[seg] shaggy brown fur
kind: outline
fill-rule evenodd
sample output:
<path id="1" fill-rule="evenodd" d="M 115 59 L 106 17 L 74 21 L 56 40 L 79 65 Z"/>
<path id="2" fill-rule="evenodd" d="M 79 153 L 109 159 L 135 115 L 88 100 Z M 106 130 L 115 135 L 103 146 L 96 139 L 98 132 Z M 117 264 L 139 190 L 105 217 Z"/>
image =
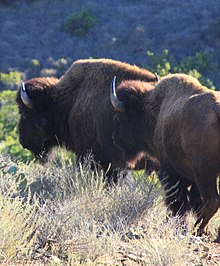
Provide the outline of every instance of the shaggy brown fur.
<path id="1" fill-rule="evenodd" d="M 22 101 L 19 90 L 17 96 L 17 101 L 20 112 L 19 131 L 21 144 L 26 148 L 30 150 L 37 156 L 44 158 L 54 145 L 60 145 L 75 152 L 78 158 L 85 156 L 88 152 L 92 152 L 95 160 L 103 166 L 105 171 L 111 163 L 111 169 L 124 169 L 127 164 L 123 159 L 120 151 L 113 144 L 112 137 L 113 119 L 114 111 L 109 99 L 111 80 L 116 74 L 119 82 L 129 79 L 151 82 L 156 82 L 156 76 L 149 71 L 124 63 L 108 59 L 92 59 L 90 60 L 79 60 L 74 63 L 60 80 L 53 78 L 35 78 L 25 82 L 26 91 L 33 103 L 33 109 L 27 108 Z"/>
<path id="2" fill-rule="evenodd" d="M 177 214 L 184 215 L 191 206 L 196 211 L 198 218 L 196 223 L 199 227 L 199 234 L 204 233 L 205 228 L 210 220 L 217 211 L 220 206 L 220 197 L 217 190 L 217 178 L 220 173 L 220 92 L 214 92 L 201 85 L 197 80 L 187 75 L 181 74 L 175 74 L 166 76 L 154 86 L 148 83 L 139 81 L 127 81 L 120 84 L 117 89 L 117 95 L 119 99 L 125 103 L 125 112 L 116 112 L 114 120 L 114 129 L 113 136 L 115 144 L 123 152 L 125 161 L 133 160 L 140 152 L 146 152 L 159 162 L 161 171 L 160 178 L 166 189 L 167 197 L 166 201 L 175 216 Z M 190 190 L 187 189 L 191 186 Z"/>

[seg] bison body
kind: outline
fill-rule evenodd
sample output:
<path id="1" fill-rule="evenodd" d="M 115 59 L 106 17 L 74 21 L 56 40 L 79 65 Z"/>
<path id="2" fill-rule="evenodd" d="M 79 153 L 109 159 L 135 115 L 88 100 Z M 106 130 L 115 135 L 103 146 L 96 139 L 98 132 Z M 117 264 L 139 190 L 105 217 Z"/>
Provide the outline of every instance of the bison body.
<path id="1" fill-rule="evenodd" d="M 197 80 L 187 75 L 181 74 L 174 74 L 163 78 L 155 85 L 149 83 L 137 81 L 126 81 L 121 83 L 117 88 L 117 99 L 124 108 L 124 111 L 115 109 L 117 111 L 114 118 L 114 128 L 113 137 L 115 145 L 123 152 L 125 161 L 133 160 L 139 152 L 146 152 L 160 164 L 160 179 L 164 186 L 167 194 L 166 202 L 175 216 L 177 214 L 183 215 L 192 207 L 199 217 L 195 226 L 199 225 L 199 234 L 203 233 L 210 220 L 217 211 L 220 205 L 220 198 L 217 187 L 217 178 L 220 173 L 220 92 L 214 92 L 201 85 Z M 115 90 L 115 86 L 113 82 L 113 91 Z"/>
<path id="2" fill-rule="evenodd" d="M 28 149 L 43 160 L 45 159 L 52 148 L 57 145 L 63 146 L 76 153 L 78 158 L 82 158 L 91 151 L 93 153 L 95 161 L 99 162 L 105 171 L 111 164 L 111 169 L 124 169 L 127 165 L 123 158 L 120 150 L 113 144 L 112 137 L 113 121 L 114 111 L 109 98 L 109 92 L 112 76 L 117 75 L 119 81 L 130 79 L 133 80 L 140 80 L 148 82 L 156 82 L 156 76 L 148 71 L 128 64 L 113 60 L 107 59 L 93 59 L 89 60 L 79 60 L 73 63 L 72 65 L 60 80 L 53 78 L 34 78 L 25 82 L 22 86 L 17 95 L 17 101 L 20 114 L 19 129 L 20 141 L 24 148 Z M 133 165 L 137 164 L 135 159 Z"/>

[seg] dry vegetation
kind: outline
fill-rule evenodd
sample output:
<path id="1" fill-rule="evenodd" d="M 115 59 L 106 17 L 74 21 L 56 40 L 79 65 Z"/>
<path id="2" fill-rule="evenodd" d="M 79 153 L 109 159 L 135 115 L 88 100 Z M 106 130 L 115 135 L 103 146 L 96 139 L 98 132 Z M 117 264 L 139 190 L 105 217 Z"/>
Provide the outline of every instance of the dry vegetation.
<path id="1" fill-rule="evenodd" d="M 118 185 L 107 187 L 103 180 L 103 173 L 90 170 L 90 159 L 84 167 L 77 167 L 63 152 L 59 151 L 52 161 L 44 167 L 35 163 L 25 164 L 13 161 L 6 156 L 0 155 L 0 262 L 4 265 L 148 265 L 219 265 L 220 257 L 218 250 L 219 244 L 210 244 L 209 240 L 192 237 L 189 230 L 185 234 L 179 223 L 178 219 L 169 219 L 167 210 L 163 203 L 163 192 L 159 184 L 155 172 L 150 176 L 146 176 L 142 173 L 130 173 L 129 177 L 120 181 Z M 217 229 L 220 219 L 220 214 L 213 221 L 211 227 L 212 238 L 217 235 Z M 193 215 L 188 215 L 190 229 L 194 221 Z"/>

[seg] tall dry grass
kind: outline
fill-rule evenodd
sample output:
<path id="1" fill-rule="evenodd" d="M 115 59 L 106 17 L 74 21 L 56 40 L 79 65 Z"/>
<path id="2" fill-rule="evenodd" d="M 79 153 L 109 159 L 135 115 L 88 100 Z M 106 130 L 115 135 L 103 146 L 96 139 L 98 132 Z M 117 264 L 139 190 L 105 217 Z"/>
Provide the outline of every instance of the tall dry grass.
<path id="1" fill-rule="evenodd" d="M 84 166 L 78 166 L 59 151 L 51 162 L 44 166 L 34 163 L 26 164 L 15 162 L 6 156 L 0 154 L 0 263 L 8 265 L 12 264 L 45 265 L 165 265 L 200 265 L 204 255 L 203 242 L 198 239 L 192 242 L 190 231 L 183 236 L 183 230 L 178 219 L 170 219 L 163 200 L 163 192 L 159 184 L 155 173 L 148 177 L 142 172 L 129 173 L 128 177 L 120 180 L 118 185 L 106 186 L 104 180 L 104 174 L 90 168 L 90 158 Z M 219 214 L 212 223 L 212 230 L 215 235 L 220 219 Z M 188 220 L 193 224 L 193 216 L 191 215 Z"/>

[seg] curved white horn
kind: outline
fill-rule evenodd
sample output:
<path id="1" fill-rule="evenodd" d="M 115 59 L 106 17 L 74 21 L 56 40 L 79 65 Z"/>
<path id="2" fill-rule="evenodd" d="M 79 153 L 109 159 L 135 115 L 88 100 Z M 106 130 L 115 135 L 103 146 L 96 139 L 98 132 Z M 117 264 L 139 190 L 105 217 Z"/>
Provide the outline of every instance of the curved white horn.
<path id="1" fill-rule="evenodd" d="M 125 105 L 122 101 L 121 102 L 118 98 L 116 94 L 116 90 L 115 85 L 116 81 L 116 77 L 115 75 L 112 81 L 111 90 L 110 97 L 112 105 L 116 111 L 123 112 L 125 111 Z"/>
<path id="2" fill-rule="evenodd" d="M 157 73 L 155 71 L 154 75 L 155 73 L 155 78 L 156 78 L 158 82 L 160 79 Z"/>
<path id="3" fill-rule="evenodd" d="M 28 95 L 26 91 L 25 84 L 26 83 L 22 82 L 22 85 L 20 89 L 20 93 L 21 99 L 25 106 L 29 108 L 30 109 L 34 108 L 33 107 L 33 103 L 31 99 Z"/>

